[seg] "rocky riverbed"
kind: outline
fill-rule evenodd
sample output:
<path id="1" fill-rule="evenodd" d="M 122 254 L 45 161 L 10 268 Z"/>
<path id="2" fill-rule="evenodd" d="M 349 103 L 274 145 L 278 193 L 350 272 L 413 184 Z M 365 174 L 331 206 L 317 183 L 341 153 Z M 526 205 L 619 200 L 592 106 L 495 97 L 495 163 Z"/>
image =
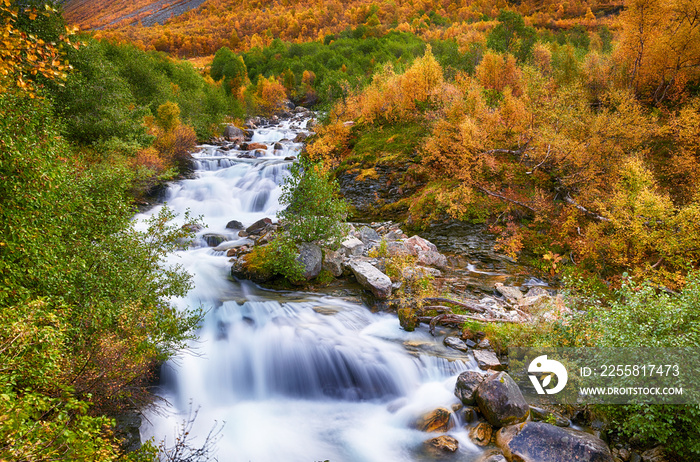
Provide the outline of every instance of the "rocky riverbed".
<path id="1" fill-rule="evenodd" d="M 431 228 L 423 236 L 406 233 L 401 222 L 387 221 L 351 223 L 338 249 L 312 243 L 300 245 L 297 260 L 304 266 L 304 279 L 296 287 L 259 271 L 249 260 L 252 250 L 269 245 L 285 225 L 277 220 L 279 186 L 309 132 L 309 111 L 299 107 L 272 120 L 257 119 L 244 128 L 227 127 L 222 138 L 205 147 L 194 157 L 198 176 L 171 189 L 168 198 L 175 207 L 201 213 L 208 228 L 197 228 L 195 245 L 181 252 L 195 276 L 196 287 L 187 303 L 202 303 L 209 310 L 192 358 L 184 357 L 165 368 L 162 393 L 182 413 L 189 399 L 204 406 L 203 416 L 232 420 L 233 426 L 221 441 L 227 460 L 309 460 L 310 453 L 335 460 L 453 460 L 486 462 L 509 461 L 661 461 L 648 452 L 634 453 L 627 443 L 608 447 L 602 425 L 583 408 L 544 408 L 527 401 L 508 372 L 508 358 L 495 349 L 484 332 L 460 328 L 466 320 L 494 323 L 535 323 L 545 320 L 565 320 L 570 313 L 556 287 L 531 275 L 528 269 L 493 251 L 493 239 L 478 226 L 453 223 Z M 158 435 L 173 421 L 153 416 L 154 422 L 144 437 Z M 264 435 L 276 438 L 278 448 L 252 444 Z M 263 291 L 249 282 L 273 289 Z M 244 425 L 251 418 L 258 426 Z"/>

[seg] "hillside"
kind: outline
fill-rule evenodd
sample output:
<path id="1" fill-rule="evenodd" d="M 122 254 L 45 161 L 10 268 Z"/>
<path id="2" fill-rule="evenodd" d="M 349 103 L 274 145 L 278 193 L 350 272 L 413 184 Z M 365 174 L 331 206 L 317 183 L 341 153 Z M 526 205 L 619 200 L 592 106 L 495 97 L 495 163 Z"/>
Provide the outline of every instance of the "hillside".
<path id="1" fill-rule="evenodd" d="M 67 20 L 85 30 L 98 30 L 120 24 L 150 26 L 157 24 L 163 24 L 169 19 L 180 15 L 202 4 L 206 0 L 162 0 L 154 1 L 146 0 L 129 2 L 125 1 L 119 1 L 69 0 L 64 2 L 65 16 Z"/>
<path id="2" fill-rule="evenodd" d="M 577 24 L 593 29 L 602 18 L 622 8 L 621 0 L 583 0 L 564 3 L 552 0 L 535 1 L 531 0 L 512 5 L 502 0 L 491 0 L 482 2 L 434 0 L 401 0 L 394 2 L 377 2 L 373 0 L 329 1 L 316 0 L 303 2 L 297 0 L 272 2 L 233 0 L 221 0 L 166 2 L 141 1 L 130 4 L 123 2 L 87 2 L 83 0 L 68 0 L 65 5 L 65 14 L 68 21 L 85 29 L 101 29 L 97 36 L 135 44 L 144 48 L 174 53 L 183 57 L 210 55 L 223 46 L 239 51 L 270 44 L 274 38 L 295 42 L 313 41 L 352 28 L 363 27 L 360 33 L 369 36 L 394 30 L 415 33 L 422 36 L 445 35 L 453 38 L 466 35 L 474 28 L 483 30 L 503 7 L 515 8 L 532 26 L 553 31 L 566 30 Z M 163 23 L 171 11 L 175 16 Z M 166 10 L 156 12 L 158 7 Z"/>

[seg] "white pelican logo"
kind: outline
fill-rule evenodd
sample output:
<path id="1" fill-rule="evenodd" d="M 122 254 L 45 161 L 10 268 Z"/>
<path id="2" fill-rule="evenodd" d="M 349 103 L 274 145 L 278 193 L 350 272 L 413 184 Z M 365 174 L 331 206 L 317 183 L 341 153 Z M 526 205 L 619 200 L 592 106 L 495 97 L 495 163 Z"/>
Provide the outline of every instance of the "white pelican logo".
<path id="1" fill-rule="evenodd" d="M 528 370 L 529 373 L 547 374 L 544 378 L 541 383 L 536 375 L 529 375 L 530 379 L 534 386 L 538 394 L 555 394 L 563 390 L 568 380 L 568 375 L 565 367 L 559 361 L 547 359 L 547 355 L 543 355 L 535 358 L 530 364 Z M 557 377 L 557 384 L 554 388 L 548 389 L 544 389 L 551 383 L 553 375 Z"/>

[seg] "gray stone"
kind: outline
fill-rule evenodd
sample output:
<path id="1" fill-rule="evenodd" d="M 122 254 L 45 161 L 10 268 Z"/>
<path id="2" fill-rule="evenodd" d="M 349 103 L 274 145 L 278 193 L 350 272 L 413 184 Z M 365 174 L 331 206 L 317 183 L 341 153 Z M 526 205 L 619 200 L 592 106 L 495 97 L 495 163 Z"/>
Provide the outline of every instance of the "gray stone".
<path id="1" fill-rule="evenodd" d="M 505 365 L 501 364 L 498 358 L 494 352 L 487 350 L 474 350 L 473 353 L 475 359 L 480 369 L 485 370 L 490 370 L 501 371 L 505 369 Z"/>
<path id="2" fill-rule="evenodd" d="M 232 220 L 227 223 L 226 226 L 227 229 L 241 230 L 245 228 L 245 227 L 241 222 L 236 220 Z"/>
<path id="3" fill-rule="evenodd" d="M 360 239 L 350 236 L 341 243 L 341 249 L 344 254 L 349 257 L 352 256 L 361 256 L 363 252 L 364 248 L 364 244 Z"/>
<path id="4" fill-rule="evenodd" d="M 318 276 L 321 270 L 323 257 L 321 248 L 315 244 L 305 243 L 299 244 L 299 251 L 300 253 L 297 259 L 303 266 L 303 276 L 306 280 L 310 280 Z"/>
<path id="5" fill-rule="evenodd" d="M 358 234 L 358 238 L 367 246 L 374 242 L 379 242 L 381 238 L 377 232 L 374 229 L 367 226 L 364 226 L 359 229 Z"/>
<path id="6" fill-rule="evenodd" d="M 447 257 L 435 251 L 426 251 L 418 253 L 417 261 L 422 264 L 428 266 L 434 266 L 438 268 L 444 269 L 448 267 L 448 262 Z"/>
<path id="7" fill-rule="evenodd" d="M 532 286 L 534 287 L 530 287 L 530 288 L 526 294 L 526 297 L 536 297 L 541 295 L 550 296 L 549 291 L 545 288 L 541 286 Z"/>
<path id="8" fill-rule="evenodd" d="M 392 285 L 390 278 L 366 261 L 351 260 L 349 266 L 355 277 L 360 285 L 369 290 L 379 299 L 386 299 L 391 295 Z"/>
<path id="9" fill-rule="evenodd" d="M 228 141 L 232 141 L 243 142 L 245 139 L 245 134 L 243 130 L 233 125 L 227 125 L 224 129 L 223 133 L 223 137 Z"/>
<path id="10" fill-rule="evenodd" d="M 496 291 L 508 299 L 514 300 L 518 301 L 524 297 L 522 293 L 517 287 L 506 286 L 499 282 L 495 284 Z"/>
<path id="11" fill-rule="evenodd" d="M 466 344 L 462 340 L 456 337 L 449 336 L 444 338 L 443 343 L 447 347 L 461 351 L 467 351 L 468 349 Z"/>
<path id="12" fill-rule="evenodd" d="M 515 381 L 506 372 L 501 372 L 487 376 L 477 388 L 476 393 L 476 401 L 481 412 L 493 427 L 501 427 L 518 423 L 525 421 L 529 414 L 529 407 Z"/>
<path id="13" fill-rule="evenodd" d="M 541 422 L 527 422 L 523 424 L 506 426 L 497 432 L 496 443 L 508 460 L 515 460 L 523 462 L 613 462 L 613 458 L 607 445 L 600 439 L 590 434 Z"/>
<path id="14" fill-rule="evenodd" d="M 485 374 L 479 371 L 465 371 L 458 376 L 455 387 L 454 394 L 465 405 L 473 405 L 476 401 L 476 391 L 478 387 L 484 380 L 486 378 Z"/>
<path id="15" fill-rule="evenodd" d="M 470 339 L 466 339 L 468 340 L 465 340 L 465 343 L 468 348 L 475 348 L 477 345 L 477 343 Z"/>
<path id="16" fill-rule="evenodd" d="M 426 252 L 430 251 L 437 252 L 437 247 L 430 242 L 420 237 L 420 236 L 415 235 L 408 239 L 403 242 L 403 244 L 409 254 L 416 256 L 422 252 Z"/>
<path id="17" fill-rule="evenodd" d="M 342 264 L 343 262 L 343 258 L 340 252 L 336 251 L 328 250 L 324 250 L 324 258 L 322 268 L 326 270 L 331 273 L 334 277 L 338 277 L 342 276 L 343 272 Z"/>

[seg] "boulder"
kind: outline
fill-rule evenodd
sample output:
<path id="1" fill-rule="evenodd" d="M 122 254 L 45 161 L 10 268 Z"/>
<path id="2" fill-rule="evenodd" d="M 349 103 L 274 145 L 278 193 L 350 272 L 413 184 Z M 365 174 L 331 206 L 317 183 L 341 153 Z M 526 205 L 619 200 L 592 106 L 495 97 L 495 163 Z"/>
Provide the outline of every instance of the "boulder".
<path id="1" fill-rule="evenodd" d="M 325 250 L 324 253 L 324 257 L 322 265 L 322 269 L 325 269 L 335 277 L 340 277 L 343 273 L 342 262 L 343 264 L 343 258 L 339 251 Z"/>
<path id="2" fill-rule="evenodd" d="M 182 226 L 182 229 L 187 231 L 191 233 L 196 233 L 204 229 L 202 225 L 195 223 L 189 223 Z"/>
<path id="3" fill-rule="evenodd" d="M 430 242 L 420 237 L 420 236 L 415 235 L 410 238 L 404 241 L 403 245 L 409 254 L 416 256 L 422 252 L 428 252 L 430 251 L 437 252 L 437 247 Z"/>
<path id="4" fill-rule="evenodd" d="M 281 143 L 277 142 L 274 145 L 274 150 L 281 150 L 283 149 L 283 145 Z"/>
<path id="5" fill-rule="evenodd" d="M 264 218 L 257 221 L 251 225 L 245 230 L 248 235 L 255 234 L 259 234 L 267 228 L 268 226 L 272 224 L 272 220 L 269 218 Z"/>
<path id="6" fill-rule="evenodd" d="M 518 301 L 523 298 L 523 294 L 519 289 L 515 287 L 507 286 L 501 283 L 495 283 L 495 290 L 507 299 Z"/>
<path id="7" fill-rule="evenodd" d="M 227 240 L 227 236 L 219 234 L 211 233 L 205 233 L 202 237 L 205 241 L 209 247 L 216 247 Z"/>
<path id="8" fill-rule="evenodd" d="M 480 369 L 485 370 L 491 370 L 500 371 L 505 370 L 505 366 L 501 364 L 498 358 L 494 352 L 489 350 L 478 349 L 473 351 L 474 357 Z"/>
<path id="9" fill-rule="evenodd" d="M 446 256 L 434 251 L 419 252 L 417 259 L 418 263 L 428 266 L 433 266 L 439 268 L 444 269 L 448 267 L 448 261 Z"/>
<path id="10" fill-rule="evenodd" d="M 443 344 L 449 348 L 455 349 L 457 350 L 466 352 L 468 349 L 466 344 L 462 340 L 457 337 L 448 336 L 443 339 Z"/>
<path id="11" fill-rule="evenodd" d="M 310 111 L 306 108 L 301 106 L 297 106 L 294 108 L 294 112 L 297 114 L 301 114 L 309 112 Z"/>
<path id="12" fill-rule="evenodd" d="M 364 250 L 364 243 L 360 239 L 350 236 L 341 243 L 341 250 L 347 257 L 354 256 L 361 256 Z"/>
<path id="13" fill-rule="evenodd" d="M 362 226 L 358 231 L 358 236 L 361 241 L 367 246 L 374 242 L 379 242 L 381 238 L 377 232 L 374 229 L 367 226 Z"/>
<path id="14" fill-rule="evenodd" d="M 469 435 L 470 439 L 475 445 L 480 446 L 486 446 L 490 444 L 493 433 L 493 427 L 486 422 L 481 422 L 474 426 L 469 428 Z"/>
<path id="15" fill-rule="evenodd" d="M 475 403 L 476 395 L 476 391 L 479 385 L 483 382 L 487 375 L 479 371 L 465 371 L 458 376 L 454 392 L 455 396 L 465 405 L 471 405 Z"/>
<path id="16" fill-rule="evenodd" d="M 515 460 L 525 462 L 613 462 L 613 458 L 607 445 L 600 439 L 590 434 L 541 422 L 525 422 L 524 424 L 512 425 L 500 429 L 496 436 L 496 443 L 508 460 Z"/>
<path id="17" fill-rule="evenodd" d="M 365 288 L 370 290 L 378 299 L 386 299 L 391 295 L 392 285 L 390 278 L 369 263 L 364 261 L 352 260 L 348 265 L 355 276 L 359 284 Z"/>
<path id="18" fill-rule="evenodd" d="M 262 283 L 270 280 L 272 276 L 271 274 L 254 269 L 248 263 L 249 253 L 232 259 L 232 263 L 231 272 L 232 276 L 238 279 L 243 279 L 250 280 L 257 283 Z"/>
<path id="19" fill-rule="evenodd" d="M 475 395 L 476 401 L 481 412 L 492 426 L 497 427 L 502 427 L 522 422 L 526 420 L 529 414 L 529 407 L 523 396 L 521 391 L 513 379 L 506 372 L 499 372 L 485 378 L 477 388 Z"/>
<path id="20" fill-rule="evenodd" d="M 240 149 L 246 151 L 254 151 L 259 150 L 266 151 L 267 149 L 267 145 L 260 143 L 254 143 L 250 142 L 252 143 L 243 143 L 240 145 Z"/>
<path id="21" fill-rule="evenodd" d="M 226 229 L 242 230 L 246 228 L 245 227 L 240 221 L 234 220 L 230 220 L 226 225 Z"/>
<path id="22" fill-rule="evenodd" d="M 441 453 L 453 453 L 457 451 L 459 446 L 458 442 L 455 438 L 445 435 L 444 435 L 431 439 L 423 443 L 427 446 L 437 455 Z"/>
<path id="23" fill-rule="evenodd" d="M 322 267 L 323 256 L 321 248 L 315 244 L 303 243 L 299 245 L 299 255 L 296 260 L 301 263 L 303 267 L 303 277 L 307 280 L 311 280 L 319 275 Z"/>
<path id="24" fill-rule="evenodd" d="M 223 137 L 228 141 L 235 142 L 241 142 L 245 141 L 245 134 L 243 130 L 233 125 L 227 125 L 224 129 L 223 133 Z"/>
<path id="25" fill-rule="evenodd" d="M 415 428 L 424 432 L 448 432 L 454 425 L 452 420 L 450 411 L 444 408 L 438 408 L 418 418 L 415 423 Z"/>

